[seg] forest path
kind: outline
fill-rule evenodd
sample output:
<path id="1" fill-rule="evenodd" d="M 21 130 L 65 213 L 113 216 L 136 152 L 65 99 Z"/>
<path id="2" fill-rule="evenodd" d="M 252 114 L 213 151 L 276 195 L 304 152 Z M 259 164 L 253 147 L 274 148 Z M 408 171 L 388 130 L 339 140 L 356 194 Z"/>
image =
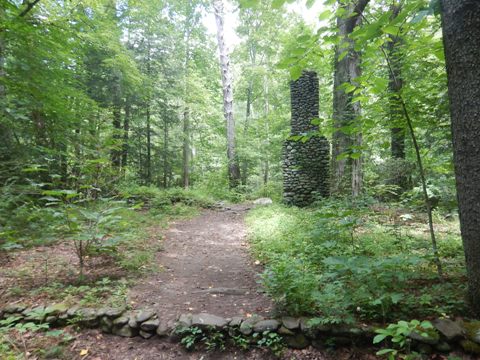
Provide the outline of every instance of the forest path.
<path id="1" fill-rule="evenodd" d="M 250 206 L 243 203 L 217 210 L 205 210 L 198 216 L 189 220 L 173 222 L 164 234 L 163 244 L 164 250 L 157 254 L 156 261 L 165 269 L 139 280 L 137 284 L 130 292 L 129 299 L 135 302 L 132 307 L 140 309 L 150 308 L 156 310 L 163 320 L 175 319 L 179 314 L 205 312 L 221 316 L 245 315 L 252 313 L 267 315 L 272 311 L 272 304 L 256 282 L 258 273 L 263 269 L 254 263 L 249 255 L 244 217 Z M 202 351 L 188 352 L 179 344 L 165 339 L 145 340 L 140 337 L 126 338 L 105 334 L 98 329 L 82 331 L 72 345 L 76 354 L 74 360 L 268 360 L 278 359 L 267 349 L 254 347 L 246 352 L 232 347 L 222 352 L 212 352 Z M 302 350 L 287 349 L 280 359 L 314 360 L 351 359 L 350 352 L 340 353 L 330 356 L 319 350 L 309 348 Z M 86 358 L 79 355 L 79 349 L 88 349 L 90 355 Z"/>
<path id="2" fill-rule="evenodd" d="M 202 211 L 200 215 L 192 219 L 172 223 L 163 238 L 163 250 L 157 254 L 156 260 L 161 269 L 142 280 L 129 292 L 129 300 L 135 308 L 149 308 L 154 310 L 165 320 L 175 320 L 181 313 L 194 313 L 205 312 L 224 317 L 241 316 L 253 313 L 266 315 L 272 310 L 272 303 L 260 290 L 257 274 L 263 269 L 254 264 L 249 254 L 244 217 L 250 206 L 246 204 L 224 206 L 219 209 Z"/>

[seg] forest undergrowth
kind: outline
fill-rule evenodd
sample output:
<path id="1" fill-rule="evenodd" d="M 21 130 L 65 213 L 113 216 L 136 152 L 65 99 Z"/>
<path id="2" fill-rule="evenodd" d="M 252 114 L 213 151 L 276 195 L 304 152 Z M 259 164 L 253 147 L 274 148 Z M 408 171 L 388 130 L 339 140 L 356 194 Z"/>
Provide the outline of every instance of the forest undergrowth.
<path id="1" fill-rule="evenodd" d="M 307 210 L 279 205 L 254 209 L 247 217 L 247 221 L 254 254 L 266 267 L 261 280 L 267 291 L 275 301 L 279 311 L 290 314 L 315 316 L 316 324 L 352 324 L 357 322 L 384 323 L 413 318 L 429 319 L 440 316 L 466 315 L 464 258 L 457 217 L 435 211 L 435 225 L 438 236 L 441 259 L 445 272 L 444 279 L 438 279 L 429 241 L 426 214 L 400 205 L 384 204 L 368 199 L 353 202 L 345 200 L 322 200 Z"/>

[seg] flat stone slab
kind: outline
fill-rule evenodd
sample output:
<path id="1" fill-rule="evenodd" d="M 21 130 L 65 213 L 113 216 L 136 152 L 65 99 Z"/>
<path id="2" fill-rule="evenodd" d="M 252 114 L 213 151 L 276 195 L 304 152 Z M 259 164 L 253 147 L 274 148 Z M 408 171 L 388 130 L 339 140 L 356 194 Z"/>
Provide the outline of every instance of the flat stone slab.
<path id="1" fill-rule="evenodd" d="M 140 329 L 147 332 L 155 331 L 158 327 L 160 323 L 161 322 L 157 319 L 151 319 L 149 320 L 144 322 L 140 325 Z"/>
<path id="2" fill-rule="evenodd" d="M 279 328 L 280 324 L 277 320 L 263 320 L 254 324 L 253 328 L 254 332 L 258 332 L 271 331 L 275 331 Z"/>
<path id="3" fill-rule="evenodd" d="M 228 325 L 228 321 L 224 318 L 215 315 L 204 313 L 200 313 L 202 314 L 196 314 L 192 316 L 192 321 L 191 326 L 206 327 L 224 328 L 224 327 Z"/>
<path id="4" fill-rule="evenodd" d="M 448 340 L 460 339 L 460 338 L 464 337 L 465 331 L 458 323 L 453 321 L 449 319 L 437 319 L 432 321 L 432 325 Z"/>
<path id="5" fill-rule="evenodd" d="M 148 320 L 154 316 L 155 314 L 155 312 L 150 310 L 146 310 L 144 311 L 140 311 L 137 315 L 135 319 L 138 323 L 142 323 Z"/>
<path id="6" fill-rule="evenodd" d="M 286 317 L 282 317 L 282 323 L 284 327 L 290 330 L 294 330 L 299 329 L 300 325 L 300 318 L 288 317 L 287 315 Z"/>

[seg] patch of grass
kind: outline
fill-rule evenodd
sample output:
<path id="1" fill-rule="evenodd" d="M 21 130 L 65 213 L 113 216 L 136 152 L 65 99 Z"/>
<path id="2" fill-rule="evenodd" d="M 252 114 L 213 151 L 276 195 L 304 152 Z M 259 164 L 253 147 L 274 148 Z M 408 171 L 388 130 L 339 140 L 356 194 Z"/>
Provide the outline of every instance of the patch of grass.
<path id="1" fill-rule="evenodd" d="M 298 315 L 307 314 L 317 316 L 318 323 L 351 323 L 357 321 L 390 321 L 406 316 L 426 317 L 444 314 L 453 315 L 461 314 L 466 311 L 464 301 L 465 281 L 463 253 L 457 221 L 439 221 L 437 228 L 440 251 L 446 274 L 446 281 L 442 282 L 437 279 L 428 236 L 428 230 L 421 214 L 409 214 L 400 209 L 374 206 L 368 203 L 351 203 L 339 201 L 325 201 L 310 208 L 302 209 L 277 205 L 255 208 L 246 217 L 253 254 L 267 266 L 261 279 L 267 291 L 283 311 Z"/>
<path id="2" fill-rule="evenodd" d="M 124 306 L 126 303 L 126 298 L 128 290 L 128 281 L 124 280 L 112 280 L 108 278 L 104 278 L 96 282 L 88 285 L 73 285 L 65 286 L 59 283 L 53 283 L 35 290 L 33 294 L 38 295 L 46 296 L 51 300 L 55 302 L 63 302 L 69 304 L 74 304 L 91 307 L 106 306 Z"/>

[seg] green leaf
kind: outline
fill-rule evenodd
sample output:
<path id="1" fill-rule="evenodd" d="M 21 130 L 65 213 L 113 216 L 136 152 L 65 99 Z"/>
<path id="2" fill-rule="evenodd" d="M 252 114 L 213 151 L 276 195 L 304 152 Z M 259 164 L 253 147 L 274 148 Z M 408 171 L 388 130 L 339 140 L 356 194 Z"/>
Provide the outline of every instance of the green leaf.
<path id="1" fill-rule="evenodd" d="M 383 341 L 387 336 L 388 335 L 382 334 L 378 334 L 380 335 L 376 335 L 373 340 L 373 344 L 377 344 Z"/>
<path id="2" fill-rule="evenodd" d="M 327 9 L 328 10 L 323 11 L 319 16 L 319 20 L 321 21 L 329 19 L 332 15 L 333 14 L 332 11 Z"/>
<path id="3" fill-rule="evenodd" d="M 299 67 L 295 66 L 290 68 L 290 76 L 292 80 L 296 80 L 300 77 L 302 73 L 302 69 Z"/>
<path id="4" fill-rule="evenodd" d="M 400 29 L 398 27 L 389 25 L 384 27 L 383 26 L 382 30 L 384 33 L 396 36 L 400 33 Z"/>

